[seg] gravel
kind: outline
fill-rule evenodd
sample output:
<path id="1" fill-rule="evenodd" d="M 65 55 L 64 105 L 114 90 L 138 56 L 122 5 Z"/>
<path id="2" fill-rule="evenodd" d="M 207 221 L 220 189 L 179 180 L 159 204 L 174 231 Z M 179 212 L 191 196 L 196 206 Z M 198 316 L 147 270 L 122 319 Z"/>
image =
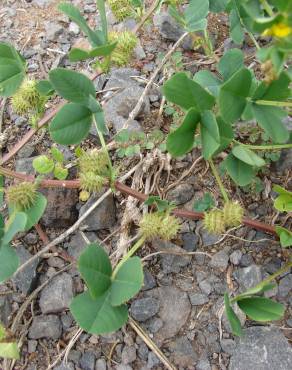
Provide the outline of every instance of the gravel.
<path id="1" fill-rule="evenodd" d="M 147 298 L 143 298 L 135 300 L 131 305 L 131 313 L 134 319 L 140 322 L 146 321 L 148 319 L 154 316 L 159 310 L 159 302 L 158 300 L 154 298 L 149 297 Z"/>
<path id="2" fill-rule="evenodd" d="M 31 339 L 38 339 L 45 338 L 58 339 L 61 337 L 62 333 L 62 326 L 59 317 L 55 315 L 42 315 L 40 316 L 35 316 L 29 330 L 28 337 Z"/>

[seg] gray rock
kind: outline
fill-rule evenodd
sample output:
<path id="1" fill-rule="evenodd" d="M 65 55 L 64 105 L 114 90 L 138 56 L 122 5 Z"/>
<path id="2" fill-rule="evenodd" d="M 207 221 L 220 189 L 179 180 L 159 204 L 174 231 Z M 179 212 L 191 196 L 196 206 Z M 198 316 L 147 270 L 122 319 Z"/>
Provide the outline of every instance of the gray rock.
<path id="1" fill-rule="evenodd" d="M 67 244 L 68 248 L 68 254 L 76 259 L 78 259 L 81 253 L 86 249 L 87 245 L 87 243 L 80 232 L 77 232 L 71 239 L 69 243 Z M 87 239 L 91 242 L 93 242 L 97 240 L 97 236 L 92 232 L 86 232 L 84 233 Z"/>
<path id="2" fill-rule="evenodd" d="M 69 227 L 76 221 L 78 217 L 78 213 L 76 209 L 76 205 L 79 199 L 78 189 L 54 188 L 50 188 L 48 189 L 43 189 L 42 192 L 47 198 L 47 206 L 44 214 L 41 220 L 44 225 L 48 227 L 54 227 L 58 228 Z"/>
<path id="3" fill-rule="evenodd" d="M 130 86 L 135 87 L 138 83 L 131 77 L 135 76 L 139 76 L 140 74 L 141 73 L 137 70 L 130 68 L 121 68 L 117 69 L 113 69 L 110 74 L 108 81 L 106 84 L 107 89 L 119 87 L 120 88 L 126 88 Z"/>
<path id="4" fill-rule="evenodd" d="M 74 363 L 79 363 L 79 359 L 80 360 L 82 354 L 81 351 L 77 350 L 71 349 L 68 355 L 68 359 Z"/>
<path id="5" fill-rule="evenodd" d="M 34 159 L 38 157 L 37 156 L 35 157 L 25 158 L 21 158 L 17 160 L 16 159 L 15 166 L 16 172 L 19 172 L 31 175 L 35 174 L 35 171 L 32 164 Z"/>
<path id="6" fill-rule="evenodd" d="M 50 313 L 55 313 L 64 311 L 68 308 L 73 298 L 73 285 L 72 278 L 68 273 L 63 273 L 57 276 L 43 289 L 41 294 L 39 303 L 41 310 L 43 314 Z"/>
<path id="7" fill-rule="evenodd" d="M 35 233 L 31 232 L 27 234 L 26 234 L 23 240 L 24 240 L 25 243 L 29 245 L 35 245 L 38 241 L 39 240 L 37 235 Z"/>
<path id="8" fill-rule="evenodd" d="M 55 22 L 52 22 L 48 21 L 50 22 L 45 22 L 45 32 L 47 40 L 52 41 L 57 41 L 58 36 L 60 36 L 63 32 L 63 27 L 59 24 Z"/>
<path id="9" fill-rule="evenodd" d="M 189 295 L 190 301 L 193 306 L 202 305 L 208 302 L 209 300 L 208 296 L 207 295 L 193 292 L 192 291 Z"/>
<path id="10" fill-rule="evenodd" d="M 191 200 L 194 194 L 194 189 L 192 185 L 187 183 L 182 183 L 173 189 L 167 194 L 167 198 L 168 200 L 173 202 L 177 205 L 181 205 L 186 203 Z"/>
<path id="11" fill-rule="evenodd" d="M 234 354 L 236 345 L 236 342 L 232 339 L 222 339 L 220 343 L 221 345 L 222 350 L 227 353 L 231 355 Z"/>
<path id="12" fill-rule="evenodd" d="M 213 234 L 208 233 L 204 228 L 200 231 L 200 232 L 202 239 L 203 246 L 206 247 L 214 245 L 215 243 L 219 241 L 220 237 L 220 236 Z"/>
<path id="13" fill-rule="evenodd" d="M 67 364 L 62 363 L 61 365 L 54 367 L 54 370 L 75 370 L 75 367 L 72 362 L 68 362 Z"/>
<path id="14" fill-rule="evenodd" d="M 96 5 L 94 4 L 88 4 L 83 6 L 85 7 L 83 9 L 85 14 L 86 13 L 95 13 L 96 11 Z"/>
<path id="15" fill-rule="evenodd" d="M 148 330 L 153 334 L 157 333 L 163 326 L 163 321 L 159 318 L 158 318 L 155 317 L 147 321 L 148 326 Z"/>
<path id="16" fill-rule="evenodd" d="M 95 366 L 95 370 L 107 370 L 107 366 L 106 362 L 103 358 L 99 358 L 101 359 L 98 359 Z"/>
<path id="17" fill-rule="evenodd" d="M 198 246 L 199 237 L 196 234 L 189 232 L 182 234 L 183 246 L 184 249 L 188 252 L 192 252 L 196 250 Z"/>
<path id="18" fill-rule="evenodd" d="M 242 252 L 240 250 L 236 250 L 232 252 L 229 258 L 231 263 L 236 266 L 239 265 L 240 261 L 242 257 Z"/>
<path id="19" fill-rule="evenodd" d="M 207 359 L 203 359 L 199 361 L 196 365 L 196 370 L 211 370 L 211 366 L 210 363 Z"/>
<path id="20" fill-rule="evenodd" d="M 259 266 L 255 265 L 251 265 L 251 266 L 245 268 L 241 268 L 234 272 L 234 276 L 239 285 L 239 288 L 241 292 L 242 292 L 257 285 L 258 284 L 262 281 L 262 274 L 261 269 Z"/>
<path id="21" fill-rule="evenodd" d="M 136 359 L 137 358 L 136 354 L 136 350 L 135 346 L 125 346 L 122 351 L 122 355 L 121 356 L 123 365 L 124 364 L 129 364 L 133 363 Z"/>
<path id="22" fill-rule="evenodd" d="M 149 350 L 147 346 L 143 341 L 139 346 L 138 349 L 138 357 L 144 361 L 147 361 Z"/>
<path id="23" fill-rule="evenodd" d="M 31 339 L 38 339 L 45 338 L 58 339 L 61 337 L 62 333 L 62 328 L 60 320 L 57 315 L 42 315 L 40 316 L 35 316 L 29 330 L 28 337 Z"/>
<path id="24" fill-rule="evenodd" d="M 95 360 L 96 362 L 95 354 L 92 352 L 86 351 L 81 357 L 79 361 L 79 364 L 82 369 L 83 370 L 95 370 Z"/>
<path id="25" fill-rule="evenodd" d="M 184 32 L 184 31 L 180 25 L 166 12 L 160 12 L 155 14 L 153 18 L 154 25 L 158 28 L 160 35 L 164 38 L 171 41 L 176 41 L 181 37 Z M 191 37 L 190 36 L 186 38 L 182 44 L 182 47 L 186 50 L 191 50 L 193 47 L 193 42 Z"/>
<path id="26" fill-rule="evenodd" d="M 210 263 L 210 266 L 214 268 L 218 269 L 222 271 L 225 271 L 228 265 L 229 258 L 228 254 L 225 250 L 221 250 L 212 256 Z"/>
<path id="27" fill-rule="evenodd" d="M 148 298 L 143 298 L 135 300 L 131 305 L 131 313 L 134 319 L 140 322 L 145 321 L 150 318 L 154 316 L 159 310 L 159 302 L 156 298 L 146 297 Z"/>
<path id="28" fill-rule="evenodd" d="M 156 281 L 152 274 L 146 269 L 144 269 L 144 284 L 142 288 L 144 291 L 152 289 L 156 287 Z"/>
<path id="29" fill-rule="evenodd" d="M 147 367 L 148 369 L 152 369 L 152 368 L 160 363 L 160 360 L 159 359 L 154 352 L 149 352 L 148 357 L 147 363 Z"/>
<path id="30" fill-rule="evenodd" d="M 133 368 L 129 365 L 119 364 L 118 366 L 117 364 L 116 370 L 133 370 Z"/>
<path id="31" fill-rule="evenodd" d="M 75 22 L 71 22 L 69 25 L 69 34 L 73 36 L 77 36 L 80 32 L 80 28 L 79 27 Z"/>
<path id="32" fill-rule="evenodd" d="M 281 151 L 281 156 L 279 160 L 275 163 L 275 167 L 278 173 L 279 172 L 281 174 L 285 174 L 286 172 L 292 168 L 292 150 L 290 149 L 285 149 Z"/>
<path id="33" fill-rule="evenodd" d="M 39 261 L 38 259 L 32 263 L 16 275 L 12 279 L 16 286 L 18 290 L 20 290 L 23 294 L 27 295 L 26 294 L 30 293 L 37 278 L 37 271 L 36 271 Z M 20 264 L 22 264 L 28 260 L 32 257 L 32 254 L 28 252 L 24 246 L 21 246 L 16 249 L 16 252 L 19 258 Z"/>
<path id="34" fill-rule="evenodd" d="M 153 296 L 155 296 L 159 299 L 160 303 L 159 317 L 161 318 L 164 324 L 163 326 L 154 336 L 157 341 L 162 342 L 166 339 L 170 338 L 176 335 L 186 322 L 188 318 L 191 311 L 191 305 L 189 301 L 187 293 L 183 292 L 177 288 L 173 286 L 164 286 L 154 289 L 152 292 Z"/>
<path id="35" fill-rule="evenodd" d="M 42 8 L 48 7 L 48 6 L 54 2 L 54 0 L 33 0 L 32 3 L 34 5 L 36 5 Z"/>
<path id="36" fill-rule="evenodd" d="M 244 334 L 240 339 L 236 347 L 235 352 L 230 361 L 229 370 L 248 370 L 252 369 L 261 370 L 287 370 L 291 369 L 292 357 L 292 349 L 287 340 L 280 330 L 274 327 L 251 327 L 244 330 Z"/>
<path id="37" fill-rule="evenodd" d="M 37 347 L 38 343 L 36 340 L 29 340 L 27 341 L 28 353 L 31 353 L 36 352 Z"/>
<path id="38" fill-rule="evenodd" d="M 292 274 L 289 274 L 281 279 L 279 284 L 278 291 L 278 296 L 282 298 L 285 297 L 287 297 L 289 293 L 292 289 Z"/>
<path id="39" fill-rule="evenodd" d="M 209 279 L 204 279 L 206 280 L 199 281 L 199 286 L 201 290 L 204 294 L 209 295 L 212 291 L 213 289 L 211 283 L 207 280 Z"/>
<path id="40" fill-rule="evenodd" d="M 197 354 L 194 350 L 192 346 L 190 341 L 184 336 L 178 338 L 173 342 L 169 344 L 169 350 L 174 353 L 171 356 L 172 361 L 178 366 L 184 368 L 192 367 L 197 360 L 198 359 L 198 355 Z"/>
<path id="41" fill-rule="evenodd" d="M 82 228 L 91 231 L 96 231 L 104 229 L 108 229 L 112 227 L 116 224 L 116 209 L 113 196 L 111 193 L 100 205 L 96 207 L 94 211 L 90 214 L 82 224 Z M 100 198 L 101 194 L 90 197 L 86 204 L 82 206 L 79 212 L 79 217 L 81 216 Z"/>
<path id="42" fill-rule="evenodd" d="M 241 259 L 240 262 L 240 266 L 245 267 L 247 267 L 253 264 L 254 262 L 254 261 L 253 257 L 249 254 L 244 254 Z"/>
<path id="43" fill-rule="evenodd" d="M 167 274 L 172 272 L 176 273 L 180 272 L 181 268 L 182 268 L 188 265 L 191 261 L 192 256 L 185 256 L 183 255 L 181 256 L 173 254 L 163 254 L 160 256 L 162 263 L 162 268 L 164 273 Z M 173 251 L 177 253 L 183 253 L 182 248 L 181 248 L 174 244 L 170 242 L 159 240 L 155 240 L 155 242 L 153 242 L 154 246 L 160 251 L 165 251 L 169 250 Z"/>

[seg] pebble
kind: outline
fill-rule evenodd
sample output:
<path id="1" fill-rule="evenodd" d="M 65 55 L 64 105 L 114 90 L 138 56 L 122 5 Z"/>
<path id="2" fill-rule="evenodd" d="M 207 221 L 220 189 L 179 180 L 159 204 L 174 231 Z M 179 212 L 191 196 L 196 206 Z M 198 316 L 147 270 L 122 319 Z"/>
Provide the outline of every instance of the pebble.
<path id="1" fill-rule="evenodd" d="M 95 366 L 95 370 L 107 370 L 107 365 L 105 359 L 101 358 L 99 359 L 98 359 Z"/>
<path id="2" fill-rule="evenodd" d="M 133 363 L 136 359 L 136 350 L 135 346 L 125 346 L 122 351 L 122 355 L 121 356 L 123 365 L 124 364 L 129 364 Z"/>
<path id="3" fill-rule="evenodd" d="M 242 252 L 240 250 L 236 250 L 232 252 L 229 258 L 231 263 L 236 266 L 239 265 L 240 262 L 242 257 Z"/>
<path id="4" fill-rule="evenodd" d="M 222 272 L 225 271 L 228 265 L 229 258 L 228 254 L 225 250 L 221 250 L 212 256 L 210 263 L 210 266 L 217 269 L 221 270 Z"/>
<path id="5" fill-rule="evenodd" d="M 28 337 L 31 339 L 35 339 L 48 338 L 55 339 L 55 340 L 60 338 L 62 334 L 62 328 L 60 320 L 57 315 L 43 315 L 39 316 L 35 316 L 29 330 Z"/>
<path id="6" fill-rule="evenodd" d="M 255 265 L 251 265 L 251 266 L 243 268 L 241 268 L 235 271 L 233 275 L 238 283 L 240 288 L 241 293 L 242 292 L 257 285 L 258 284 L 262 281 L 262 274 L 261 269 L 259 266 Z"/>
<path id="7" fill-rule="evenodd" d="M 143 298 L 135 300 L 131 305 L 131 313 L 134 319 L 140 322 L 146 321 L 148 319 L 154 316 L 159 310 L 159 302 L 156 298 L 146 297 L 148 298 Z"/>
<path id="8" fill-rule="evenodd" d="M 80 367 L 81 365 L 82 370 L 95 370 L 95 360 L 96 362 L 95 354 L 92 352 L 86 351 L 81 357 L 79 361 Z"/>
<path id="9" fill-rule="evenodd" d="M 199 238 L 196 234 L 189 232 L 182 234 L 183 248 L 188 252 L 192 252 L 196 250 L 198 246 Z"/>
<path id="10" fill-rule="evenodd" d="M 182 183 L 177 186 L 173 189 L 168 192 L 167 197 L 168 200 L 175 203 L 177 205 L 181 205 L 186 203 L 191 200 L 194 194 L 194 190 L 192 185 L 187 183 Z"/>
<path id="11" fill-rule="evenodd" d="M 207 295 L 198 293 L 192 293 L 194 292 L 190 293 L 189 294 L 190 301 L 193 306 L 202 305 L 208 302 L 209 300 L 208 296 Z"/>

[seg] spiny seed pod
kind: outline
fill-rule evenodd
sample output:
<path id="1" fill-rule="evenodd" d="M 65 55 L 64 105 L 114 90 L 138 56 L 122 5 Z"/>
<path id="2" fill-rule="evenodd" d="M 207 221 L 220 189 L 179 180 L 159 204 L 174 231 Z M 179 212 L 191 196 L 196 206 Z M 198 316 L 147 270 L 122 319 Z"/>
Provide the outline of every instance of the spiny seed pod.
<path id="1" fill-rule="evenodd" d="M 140 233 L 141 233 L 143 237 L 149 240 L 156 239 L 154 238 L 160 237 L 160 227 L 162 220 L 162 215 L 157 212 L 153 212 L 155 213 L 148 213 L 144 215 L 139 224 L 140 229 Z"/>
<path id="2" fill-rule="evenodd" d="M 160 223 L 159 236 L 164 240 L 170 240 L 176 236 L 180 228 L 180 224 L 177 218 L 173 216 L 168 214 L 167 216 L 163 218 L 161 224 Z"/>
<path id="3" fill-rule="evenodd" d="M 7 189 L 7 194 L 8 202 L 14 205 L 17 209 L 21 209 L 25 210 L 31 207 L 34 203 L 35 202 L 37 193 L 36 192 L 36 185 L 30 182 L 23 182 L 19 184 L 12 186 Z"/>
<path id="4" fill-rule="evenodd" d="M 131 5 L 131 0 L 108 0 L 109 5 L 115 17 L 118 21 L 122 21 L 123 20 L 127 17 L 131 16 L 133 13 L 133 9 Z"/>
<path id="5" fill-rule="evenodd" d="M 33 80 L 26 79 L 17 91 L 12 98 L 12 106 L 14 111 L 18 114 L 25 114 L 31 112 L 31 111 L 36 112 L 40 112 L 42 111 L 47 100 L 47 98 L 41 95 L 38 91 L 36 87 L 37 86 L 37 82 Z"/>
<path id="6" fill-rule="evenodd" d="M 244 210 L 239 203 L 235 202 L 226 202 L 224 206 L 223 211 L 223 215 L 226 227 L 233 227 L 241 225 L 243 216 L 244 214 Z"/>
<path id="7" fill-rule="evenodd" d="M 79 197 L 80 201 L 85 202 L 89 199 L 90 195 L 91 194 L 87 191 L 83 190 L 79 193 Z"/>
<path id="8" fill-rule="evenodd" d="M 128 64 L 138 40 L 136 36 L 132 32 L 128 31 L 118 32 L 113 31 L 109 33 L 109 38 L 110 42 L 118 42 L 118 43 L 111 56 L 111 61 L 115 64 L 119 66 L 123 66 Z"/>
<path id="9" fill-rule="evenodd" d="M 80 173 L 85 174 L 89 172 L 90 172 L 96 175 L 101 175 L 107 172 L 108 167 L 108 159 L 107 154 L 103 151 L 92 150 L 87 152 L 82 153 L 82 154 L 79 159 L 79 163 Z"/>
<path id="10" fill-rule="evenodd" d="M 225 230 L 225 222 L 223 212 L 220 210 L 213 209 L 215 210 L 213 210 L 209 212 L 205 212 L 204 217 L 203 223 L 206 230 L 211 233 L 216 234 L 222 234 Z"/>
<path id="11" fill-rule="evenodd" d="M 107 180 L 103 177 L 99 175 L 97 175 L 92 172 L 88 172 L 86 173 L 81 173 L 80 176 L 80 186 L 82 190 L 89 192 L 100 192 L 102 188 L 105 184 Z"/>

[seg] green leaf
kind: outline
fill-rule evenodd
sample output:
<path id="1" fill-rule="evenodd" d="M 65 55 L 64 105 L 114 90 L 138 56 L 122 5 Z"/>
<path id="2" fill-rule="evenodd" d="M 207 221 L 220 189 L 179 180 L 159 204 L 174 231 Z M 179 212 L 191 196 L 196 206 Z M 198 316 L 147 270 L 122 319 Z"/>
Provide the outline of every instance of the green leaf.
<path id="1" fill-rule="evenodd" d="M 228 2 L 228 0 L 209 0 L 210 5 L 209 6 L 210 11 L 213 12 L 217 13 L 222 12 L 225 10 Z"/>
<path id="2" fill-rule="evenodd" d="M 46 197 L 42 194 L 38 192 L 34 203 L 32 206 L 24 211 L 27 217 L 27 221 L 25 226 L 25 230 L 27 231 L 37 224 L 41 218 L 45 210 L 47 205 L 47 201 Z"/>
<path id="3" fill-rule="evenodd" d="M 41 95 L 45 96 L 49 96 L 53 94 L 55 90 L 54 89 L 54 88 L 50 82 L 49 80 L 41 80 L 37 82 L 37 87 L 36 85 L 37 90 Z"/>
<path id="4" fill-rule="evenodd" d="M 282 247 L 284 248 L 291 247 L 292 245 L 292 232 L 285 228 L 278 226 L 276 226 L 276 230 L 277 234 L 280 238 L 280 242 Z"/>
<path id="5" fill-rule="evenodd" d="M 13 212 L 5 226 L 5 233 L 2 240 L 2 244 L 5 245 L 9 243 L 18 232 L 21 232 L 25 230 L 25 227 L 27 220 L 26 214 L 23 212 Z"/>
<path id="6" fill-rule="evenodd" d="M 226 159 L 225 158 L 224 163 L 226 167 L 227 172 L 234 182 L 240 186 L 245 186 L 251 183 L 253 179 L 254 175 L 254 171 L 252 166 L 249 165 L 235 157 L 230 153 Z"/>
<path id="7" fill-rule="evenodd" d="M 240 308 L 247 316 L 253 320 L 257 321 L 264 322 L 281 319 L 283 317 L 285 310 L 284 306 L 281 304 L 264 297 L 252 297 L 248 298 L 243 298 L 237 302 Z"/>
<path id="8" fill-rule="evenodd" d="M 215 206 L 215 202 L 213 196 L 208 192 L 204 194 L 204 196 L 196 201 L 195 201 L 193 209 L 198 212 L 203 212 L 207 211 L 211 209 Z"/>
<path id="9" fill-rule="evenodd" d="M 223 56 L 220 60 L 219 64 L 218 65 L 218 69 L 221 75 L 223 76 L 224 80 L 227 80 L 234 74 L 239 70 L 244 67 L 244 57 L 243 52 L 239 49 L 229 49 Z"/>
<path id="10" fill-rule="evenodd" d="M 92 244 L 87 247 L 85 251 L 80 255 L 78 263 L 78 268 L 82 277 L 86 283 L 88 287 L 90 293 L 93 298 L 96 298 L 104 293 L 110 287 L 111 283 L 111 279 L 112 269 L 110 261 L 108 256 L 102 247 L 96 244 Z"/>
<path id="11" fill-rule="evenodd" d="M 115 48 L 117 44 L 115 41 L 114 43 L 112 43 L 96 47 L 90 50 L 85 50 L 78 48 L 73 48 L 69 53 L 69 60 L 72 62 L 80 61 L 88 59 L 103 56 L 107 56 L 111 54 Z"/>
<path id="12" fill-rule="evenodd" d="M 230 35 L 232 39 L 235 43 L 240 45 L 243 43 L 244 39 L 244 30 L 241 24 L 237 11 L 234 9 L 232 9 L 230 13 L 229 19 L 230 21 Z"/>
<path id="13" fill-rule="evenodd" d="M 65 99 L 74 103 L 83 105 L 88 106 L 90 97 L 91 96 L 95 97 L 95 88 L 91 80 L 83 74 L 75 71 L 64 69 L 66 68 L 57 68 L 50 71 L 49 74 L 50 81 L 57 92 L 61 96 Z"/>
<path id="14" fill-rule="evenodd" d="M 60 144 L 67 145 L 78 144 L 84 139 L 88 136 L 89 132 L 92 122 L 92 112 L 87 108 L 79 104 L 69 103 L 62 107 L 50 124 L 49 129 L 52 139 L 56 142 Z"/>
<path id="15" fill-rule="evenodd" d="M 137 294 L 142 287 L 144 278 L 142 265 L 141 261 L 139 257 L 132 257 L 122 264 L 113 278 L 111 288 L 110 287 L 111 292 L 110 301 L 113 306 L 119 306 L 126 302 Z"/>
<path id="16" fill-rule="evenodd" d="M 9 245 L 1 245 L 0 248 L 0 283 L 4 282 L 12 276 L 17 269 L 19 265 L 19 259 L 14 249 Z"/>
<path id="17" fill-rule="evenodd" d="M 53 173 L 54 173 L 54 177 L 60 180 L 65 180 L 68 176 L 69 172 L 67 168 L 62 167 L 62 165 L 58 164 L 55 165 Z"/>
<path id="18" fill-rule="evenodd" d="M 266 106 L 254 104 L 252 104 L 251 107 L 253 113 L 258 123 L 272 139 L 276 143 L 285 143 L 289 138 L 289 133 L 287 129 L 284 125 L 282 121 L 288 114 L 280 108 L 270 106 Z"/>
<path id="19" fill-rule="evenodd" d="M 64 161 L 64 155 L 57 147 L 53 146 L 52 148 L 51 146 L 51 154 L 54 160 L 58 162 L 59 163 L 63 163 Z"/>
<path id="20" fill-rule="evenodd" d="M 25 76 L 25 69 L 23 60 L 12 45 L 5 43 L 0 43 L 0 96 L 8 97 L 14 94 L 20 86 Z"/>
<path id="21" fill-rule="evenodd" d="M 252 76 L 251 72 L 247 68 L 243 68 L 236 73 L 228 80 L 222 85 L 220 90 L 219 97 L 219 105 L 222 118 L 228 123 L 232 123 L 240 118 L 246 106 L 247 102 L 246 98 L 248 97 L 251 86 L 252 80 Z"/>
<path id="22" fill-rule="evenodd" d="M 230 303 L 229 297 L 227 293 L 225 293 L 224 297 L 225 309 L 226 315 L 231 327 L 233 335 L 240 336 L 242 335 L 241 323 L 231 306 Z"/>
<path id="23" fill-rule="evenodd" d="M 274 206 L 278 211 L 283 212 L 291 212 L 292 210 L 292 195 L 290 194 L 281 194 L 276 198 L 274 202 Z"/>
<path id="24" fill-rule="evenodd" d="M 88 26 L 86 21 L 78 9 L 78 8 L 68 3 L 60 3 L 58 7 L 59 10 L 64 13 L 73 21 L 78 25 L 83 32 L 89 39 L 90 43 L 94 46 L 98 46 L 103 44 L 105 40 L 100 37 L 99 38 L 99 34 L 95 32 Z"/>
<path id="25" fill-rule="evenodd" d="M 196 31 L 205 29 L 207 25 L 207 22 L 205 18 L 207 17 L 209 10 L 209 1 L 207 0 L 190 0 L 189 3 L 184 12 L 184 16 L 186 24 L 186 28 L 191 32 L 195 32 Z"/>
<path id="26" fill-rule="evenodd" d="M 291 89 L 290 91 L 289 85 L 291 81 L 290 77 L 286 72 L 282 72 L 278 78 L 278 79 L 273 81 L 269 84 L 268 85 L 264 82 L 260 84 L 253 95 L 253 100 L 257 100 L 278 101 L 284 101 L 290 97 L 291 95 Z"/>
<path id="27" fill-rule="evenodd" d="M 20 356 L 18 347 L 17 343 L 13 342 L 0 342 L 0 357 L 2 357 L 8 359 L 16 359 L 16 360 L 20 359 Z"/>
<path id="28" fill-rule="evenodd" d="M 203 150 L 202 149 L 204 159 L 210 159 L 219 147 L 220 145 L 220 136 L 216 118 L 212 111 L 205 111 L 201 116 L 201 134 Z"/>
<path id="29" fill-rule="evenodd" d="M 215 154 L 218 154 L 226 149 L 232 141 L 234 137 L 233 129 L 230 123 L 226 123 L 219 115 L 217 118 L 218 128 L 219 128 L 220 142 L 220 147 L 216 150 Z"/>
<path id="30" fill-rule="evenodd" d="M 218 97 L 220 89 L 220 84 L 221 86 L 222 81 L 218 78 L 211 72 L 208 70 L 202 70 L 198 72 L 197 72 L 194 77 L 194 81 L 201 85 L 203 87 L 210 92 L 213 96 Z"/>
<path id="31" fill-rule="evenodd" d="M 121 328 L 126 322 L 128 318 L 128 313 L 126 305 L 119 306 L 115 307 L 110 304 L 110 290 L 107 290 L 104 294 L 96 299 L 93 299 L 88 292 L 83 293 L 74 298 L 70 306 L 70 311 L 80 327 L 89 333 L 98 335 L 113 332 Z"/>
<path id="32" fill-rule="evenodd" d="M 105 120 L 104 113 L 101 107 L 100 106 L 100 110 L 94 113 L 94 116 L 96 123 L 98 131 L 104 134 L 106 134 L 108 131 L 106 124 L 105 125 Z"/>
<path id="33" fill-rule="evenodd" d="M 189 110 L 190 108 L 194 108 L 198 111 L 210 110 L 213 106 L 215 102 L 215 98 L 204 89 L 197 83 L 189 78 L 186 73 L 181 72 L 174 75 L 164 84 L 163 88 L 163 92 L 167 100 L 178 105 L 185 110 Z"/>
<path id="34" fill-rule="evenodd" d="M 232 148 L 232 152 L 235 157 L 248 164 L 252 166 L 259 167 L 263 167 L 266 163 L 263 158 L 262 158 L 255 153 L 251 150 L 242 145 L 237 145 Z"/>
<path id="35" fill-rule="evenodd" d="M 173 157 L 177 157 L 181 156 L 185 154 L 192 149 L 194 141 L 194 135 L 197 127 L 200 120 L 200 114 L 192 107 L 187 113 L 180 127 L 176 130 L 168 135 L 167 140 L 167 149 Z"/>
<path id="36" fill-rule="evenodd" d="M 53 171 L 54 167 L 54 161 L 46 156 L 47 155 L 42 155 L 40 156 L 39 156 L 33 160 L 33 167 L 35 170 L 37 172 L 41 174 L 47 174 Z"/>

